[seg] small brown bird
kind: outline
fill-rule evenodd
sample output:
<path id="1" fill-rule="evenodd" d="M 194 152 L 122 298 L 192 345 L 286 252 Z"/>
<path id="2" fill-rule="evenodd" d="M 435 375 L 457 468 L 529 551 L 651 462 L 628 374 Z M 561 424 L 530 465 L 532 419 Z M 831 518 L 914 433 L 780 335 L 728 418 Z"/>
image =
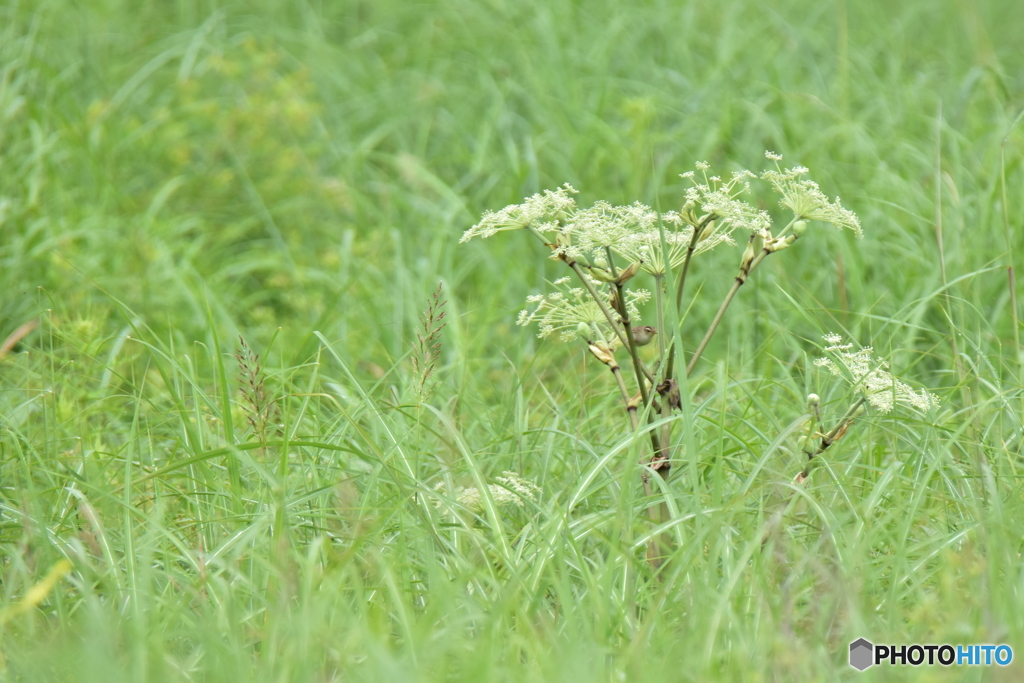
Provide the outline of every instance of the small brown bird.
<path id="1" fill-rule="evenodd" d="M 637 346 L 644 346 L 650 343 L 654 338 L 657 333 L 656 327 L 650 326 L 637 326 L 632 328 L 632 334 Z"/>

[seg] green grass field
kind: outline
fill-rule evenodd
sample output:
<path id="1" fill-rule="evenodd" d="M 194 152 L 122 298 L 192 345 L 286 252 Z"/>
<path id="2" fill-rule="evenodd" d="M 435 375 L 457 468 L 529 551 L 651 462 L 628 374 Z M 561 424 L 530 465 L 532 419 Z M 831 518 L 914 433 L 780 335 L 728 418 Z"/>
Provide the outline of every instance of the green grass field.
<path id="1" fill-rule="evenodd" d="M 14 1 L 0 5 L 0 340 L 19 338 L 0 363 L 0 681 L 1014 681 L 1024 679 L 1024 363 L 1011 276 L 1024 242 L 1024 2 L 971 0 L 531 2 L 208 2 Z M 667 211 L 682 204 L 682 173 L 703 159 L 724 170 L 765 168 L 765 149 L 809 168 L 822 189 L 861 216 L 864 240 L 819 224 L 750 279 L 686 386 L 690 421 L 674 430 L 681 456 L 667 490 L 674 551 L 656 578 L 643 555 L 652 534 L 631 439 L 609 374 L 577 344 L 550 342 L 514 324 L 526 298 L 563 273 L 526 233 L 458 243 L 482 213 L 571 182 L 581 204 L 643 202 Z M 850 392 L 812 364 L 829 330 L 892 360 L 893 371 L 942 398 L 931 414 L 870 412 L 828 451 L 806 487 L 790 484 L 803 461 L 794 441 L 812 391 L 828 415 L 843 414 Z M 850 668 L 847 645 L 861 636 L 878 643 L 1007 643 L 1018 650 L 1010 667 Z M 695 261 L 681 341 L 696 345 L 734 277 L 738 246 Z M 412 362 L 420 317 L 440 281 L 447 301 L 433 392 L 420 401 Z M 516 471 L 543 490 L 526 505 L 459 512 L 448 492 L 493 482 L 504 471 Z M 259 359 L 240 369 L 240 335 Z"/>

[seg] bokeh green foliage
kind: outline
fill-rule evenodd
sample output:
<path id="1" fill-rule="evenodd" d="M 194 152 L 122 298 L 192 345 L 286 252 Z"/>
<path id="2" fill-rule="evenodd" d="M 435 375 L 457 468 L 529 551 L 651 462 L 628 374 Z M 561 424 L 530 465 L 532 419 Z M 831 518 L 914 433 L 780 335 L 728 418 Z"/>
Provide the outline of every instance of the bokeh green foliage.
<path id="1" fill-rule="evenodd" d="M 54 2 L 0 6 L 0 341 L 28 319 L 41 324 L 0 366 L 2 603 L 14 603 L 63 554 L 75 556 L 75 575 L 26 619 L 3 627 L 0 647 L 14 675 L 89 679 L 420 678 L 831 679 L 846 672 L 841 658 L 848 634 L 931 641 L 1019 640 L 1020 410 L 1021 372 L 1005 266 L 1016 265 L 1024 212 L 1024 126 L 1013 125 L 1024 105 L 1024 5 L 1018 2 L 609 2 L 159 2 Z M 686 536 L 664 591 L 645 579 L 630 457 L 593 469 L 623 436 L 604 372 L 582 368 L 579 347 L 541 343 L 512 324 L 525 297 L 564 273 L 524 234 L 456 244 L 480 213 L 570 181 L 585 204 L 598 199 L 676 209 L 694 160 L 759 171 L 767 148 L 809 168 L 824 190 L 861 215 L 864 241 L 814 225 L 798 246 L 767 262 L 741 294 L 692 384 L 700 490 L 675 489 Z M 843 330 L 946 400 L 938 418 L 867 420 L 809 500 L 768 553 L 757 553 L 764 518 L 798 464 L 782 439 L 814 389 L 834 411 L 846 396 L 808 368 L 820 332 Z M 432 511 L 433 486 L 446 476 L 456 485 L 519 468 L 546 490 L 540 506 L 466 524 Z M 449 302 L 432 410 L 410 405 L 408 352 L 419 315 L 440 279 Z M 246 426 L 232 357 L 239 332 L 260 353 L 285 426 L 264 448 Z M 702 292 L 682 326 L 685 345 L 697 342 L 735 270 L 739 250 L 695 263 L 691 290 Z M 284 432 L 308 445 L 281 446 Z M 941 215 L 942 260 L 934 226 Z"/>
<path id="2" fill-rule="evenodd" d="M 819 236 L 817 252 L 774 274 L 783 284 L 819 294 L 823 306 L 891 315 L 938 286 L 933 230 L 938 133 L 943 133 L 942 168 L 948 271 L 970 273 L 1011 251 L 998 209 L 999 146 L 1004 136 L 1009 187 L 1019 187 L 1020 130 L 1011 131 L 1021 85 L 1011 26 L 1019 7 L 950 5 L 946 13 L 909 5 L 879 22 L 870 2 L 807 10 L 799 1 L 772 8 L 733 3 L 714 8 L 688 3 L 535 6 L 497 3 L 399 6 L 358 3 L 300 9 L 217 10 L 199 5 L 125 7 L 116 3 L 69 10 L 58 4 L 9 6 L 5 49 L 5 190 L 8 233 L 30 241 L 6 251 L 5 285 L 25 293 L 38 286 L 93 298 L 97 283 L 135 308 L 191 308 L 199 331 L 204 298 L 213 298 L 227 322 L 266 329 L 293 319 L 325 329 L 361 351 L 368 333 L 386 340 L 376 352 L 398 355 L 417 311 L 359 304 L 383 288 L 399 301 L 444 276 L 473 304 L 494 313 L 474 325 L 499 327 L 518 298 L 540 285 L 540 270 L 511 278 L 482 244 L 455 252 L 451 239 L 482 212 L 568 180 L 582 191 L 582 200 L 643 201 L 669 209 L 678 204 L 683 186 L 676 175 L 701 158 L 723 168 L 759 168 L 764 148 L 810 167 L 825 189 L 856 207 L 869 233 L 857 250 L 840 236 Z M 987 301 L 1006 291 L 998 277 L 971 283 Z M 528 258 L 532 245 L 508 240 L 501 248 L 510 261 Z M 844 281 L 859 284 L 840 295 L 835 263 L 842 250 Z M 752 322 L 738 327 L 733 343 L 757 330 Z M 725 256 L 707 263 L 707 272 L 732 265 Z M 909 266 L 888 270 L 880 253 Z M 145 27 L 119 35 L 103 25 Z"/>

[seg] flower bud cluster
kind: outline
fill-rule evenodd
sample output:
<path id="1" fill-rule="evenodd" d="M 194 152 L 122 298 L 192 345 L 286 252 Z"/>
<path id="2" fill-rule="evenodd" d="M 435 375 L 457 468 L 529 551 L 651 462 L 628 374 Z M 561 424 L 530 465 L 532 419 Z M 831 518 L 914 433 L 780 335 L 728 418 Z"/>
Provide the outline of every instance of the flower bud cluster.
<path id="1" fill-rule="evenodd" d="M 518 325 L 525 326 L 536 321 L 541 329 L 537 337 L 546 338 L 557 332 L 564 342 L 582 336 L 586 338 L 602 340 L 612 339 L 615 335 L 608 325 L 608 321 L 599 304 L 590 297 L 588 292 L 581 288 L 564 288 L 564 279 L 555 282 L 561 291 L 527 297 L 527 303 L 532 307 L 521 311 L 517 321 Z M 639 305 L 649 300 L 651 295 L 647 289 L 624 290 L 626 309 L 632 320 L 640 320 Z M 580 329 L 588 329 L 591 333 L 586 336 L 580 335 Z M 621 317 L 616 314 L 616 322 L 621 322 Z M 594 281 L 595 286 L 601 286 L 600 282 Z"/>
<path id="2" fill-rule="evenodd" d="M 511 471 L 506 471 L 494 479 L 496 483 L 488 485 L 487 489 L 494 503 L 499 507 L 513 506 L 521 508 L 525 507 L 525 501 L 536 502 L 538 495 L 542 493 L 542 489 L 534 483 L 521 477 L 518 473 Z M 483 504 L 480 490 L 476 487 L 459 487 L 454 492 L 454 496 L 457 502 L 471 512 L 482 512 Z M 445 492 L 445 482 L 441 482 L 433 489 L 441 493 Z M 440 500 L 434 503 L 437 509 L 443 509 L 444 503 Z"/>
<path id="3" fill-rule="evenodd" d="M 863 394 L 869 403 L 882 412 L 890 412 L 896 404 L 903 404 L 920 411 L 926 411 L 939 405 L 939 399 L 923 389 L 916 392 L 908 385 L 888 372 L 889 363 L 872 355 L 872 347 L 866 347 L 858 351 L 852 350 L 852 344 L 844 343 L 841 336 L 831 333 L 823 337 L 829 345 L 824 349 L 828 356 L 817 359 L 815 365 L 825 368 L 834 376 L 843 378 Z"/>

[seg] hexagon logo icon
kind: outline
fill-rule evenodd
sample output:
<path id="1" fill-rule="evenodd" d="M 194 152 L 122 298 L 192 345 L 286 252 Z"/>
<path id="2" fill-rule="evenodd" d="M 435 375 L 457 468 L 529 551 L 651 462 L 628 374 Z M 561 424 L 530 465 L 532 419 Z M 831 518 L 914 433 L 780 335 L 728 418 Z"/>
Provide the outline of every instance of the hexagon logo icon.
<path id="1" fill-rule="evenodd" d="M 873 664 L 873 644 L 862 637 L 850 643 L 849 665 L 862 672 Z"/>

